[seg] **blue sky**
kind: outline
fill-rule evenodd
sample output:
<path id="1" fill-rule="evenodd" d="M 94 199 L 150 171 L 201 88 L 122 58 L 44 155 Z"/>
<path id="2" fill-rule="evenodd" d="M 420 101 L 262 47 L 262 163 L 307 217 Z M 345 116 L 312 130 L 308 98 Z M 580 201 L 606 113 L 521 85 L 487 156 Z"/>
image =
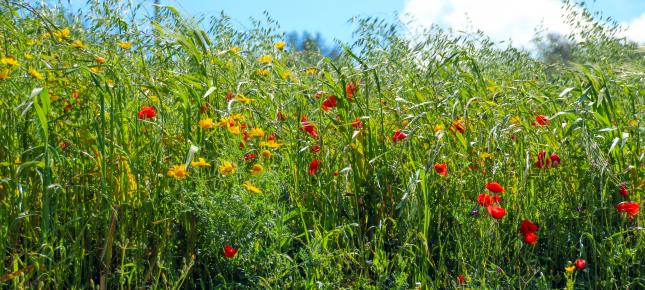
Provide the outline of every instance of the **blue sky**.
<path id="1" fill-rule="evenodd" d="M 482 30 L 497 40 L 511 39 L 514 43 L 525 45 L 529 42 L 535 27 L 542 23 L 548 30 L 565 33 L 569 30 L 563 25 L 560 13 L 560 4 L 558 0 L 337 0 L 320 1 L 316 0 L 161 0 L 161 4 L 174 6 L 184 13 L 195 16 L 216 14 L 223 11 L 232 18 L 235 24 L 242 29 L 250 24 L 249 17 L 261 18 L 265 9 L 278 22 L 284 32 L 299 31 L 320 32 L 329 43 L 334 39 L 345 41 L 351 40 L 352 25 L 347 22 L 352 16 L 374 16 L 392 20 L 396 20 L 395 12 L 406 13 L 411 17 L 400 16 L 403 21 L 414 19 L 412 28 L 423 28 L 435 24 L 458 30 L 466 30 L 473 26 Z M 606 16 L 610 16 L 621 23 L 633 26 L 623 35 L 640 42 L 645 42 L 645 0 L 591 0 L 586 3 L 592 10 L 600 11 Z M 69 0 L 73 3 L 82 3 L 87 0 Z"/>

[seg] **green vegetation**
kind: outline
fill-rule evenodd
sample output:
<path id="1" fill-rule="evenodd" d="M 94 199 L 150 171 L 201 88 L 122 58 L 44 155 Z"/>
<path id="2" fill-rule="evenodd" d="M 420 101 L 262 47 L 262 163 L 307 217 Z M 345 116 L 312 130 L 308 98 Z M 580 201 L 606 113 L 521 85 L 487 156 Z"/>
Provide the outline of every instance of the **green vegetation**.
<path id="1" fill-rule="evenodd" d="M 566 3 L 577 31 L 566 43 L 566 58 L 558 55 L 556 38 L 542 46 L 542 61 L 512 47 L 501 47 L 482 35 L 453 36 L 435 27 L 411 41 L 398 24 L 370 18 L 355 20 L 356 42 L 345 45 L 333 60 L 309 49 L 300 51 L 277 44 L 285 39 L 272 19 L 256 21 L 249 31 L 235 31 L 226 15 L 215 16 L 206 25 L 181 17 L 173 7 L 158 7 L 156 17 L 145 17 L 151 7 L 116 1 L 90 1 L 84 15 L 49 7 L 30 6 L 28 1 L 7 0 L 0 5 L 0 286 L 11 289 L 251 288 L 394 289 L 474 288 L 513 289 L 575 288 L 584 289 L 645 289 L 643 215 L 637 212 L 643 197 L 643 111 L 645 107 L 645 59 L 642 48 L 614 36 L 618 28 Z M 479 205 L 480 193 L 493 194 L 485 186 L 494 180 L 506 189 L 490 208 Z M 519 231 L 524 219 L 537 224 L 539 229 Z M 495 219 L 502 206 L 507 214 Z"/>

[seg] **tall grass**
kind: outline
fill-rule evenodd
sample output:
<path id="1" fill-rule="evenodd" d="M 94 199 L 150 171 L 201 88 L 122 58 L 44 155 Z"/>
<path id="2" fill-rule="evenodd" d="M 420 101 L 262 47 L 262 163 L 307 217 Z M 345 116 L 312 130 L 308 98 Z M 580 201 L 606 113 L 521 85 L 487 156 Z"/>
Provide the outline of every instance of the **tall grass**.
<path id="1" fill-rule="evenodd" d="M 214 16 L 208 24 L 181 16 L 174 7 L 160 6 L 156 17 L 148 15 L 153 7 L 112 0 L 90 2 L 83 13 L 11 0 L 0 4 L 1 57 L 18 60 L 19 65 L 1 64 L 0 72 L 8 76 L 0 81 L 0 284 L 7 288 L 335 288 L 603 288 L 644 288 L 642 213 L 631 219 L 614 207 L 623 200 L 642 202 L 643 160 L 644 59 L 642 49 L 614 36 L 616 29 L 567 3 L 573 22 L 580 21 L 572 62 L 548 65 L 513 47 L 502 47 L 482 35 L 455 36 L 434 27 L 412 41 L 402 25 L 371 18 L 355 20 L 356 42 L 344 45 L 341 56 L 332 60 L 315 53 L 274 48 L 283 38 L 274 19 L 256 20 L 247 31 L 237 31 L 225 15 Z M 476 200 L 491 180 L 506 187 L 501 204 L 508 214 L 497 221 Z M 524 244 L 518 226 L 526 218 L 540 225 L 536 245 Z M 537 154 L 544 149 L 561 157 L 559 166 L 536 168 Z M 237 119 L 206 130 L 198 122 L 211 117 L 214 123 L 234 115 Z M 173 165 L 186 166 L 188 177 L 179 180 L 167 174 Z M 155 106 L 155 118 L 137 118 L 142 106 Z M 579 258 L 587 261 L 586 268 L 570 272 L 564 269 Z M 254 128 L 262 128 L 265 136 L 244 138 L 236 129 L 249 132 Z M 302 116 L 319 131 L 316 139 L 303 130 Z M 338 105 L 325 112 L 320 105 L 333 94 Z M 435 163 L 447 163 L 448 174 L 442 177 L 434 171 Z M 239 250 L 233 259 L 223 256 L 226 243 Z M 535 125 L 537 115 L 549 116 L 549 125 Z M 232 175 L 220 169 L 227 161 L 236 165 Z M 396 142 L 391 139 L 398 128 L 408 137 Z M 243 185 L 247 180 L 263 192 L 254 194 Z M 308 168 L 314 158 L 321 163 L 313 175 Z M 626 199 L 618 193 L 621 183 L 630 191 Z M 456 119 L 464 124 L 463 134 L 452 126 Z M 271 134 L 280 148 L 266 147 Z M 263 165 L 262 174 L 251 174 L 255 164 Z M 202 157 L 210 166 L 190 165 Z M 346 89 L 351 82 L 357 88 L 351 97 Z M 273 58 L 265 64 L 257 59 L 265 54 Z M 42 74 L 42 80 L 33 76 L 32 69 Z M 352 125 L 358 117 L 363 127 Z"/>

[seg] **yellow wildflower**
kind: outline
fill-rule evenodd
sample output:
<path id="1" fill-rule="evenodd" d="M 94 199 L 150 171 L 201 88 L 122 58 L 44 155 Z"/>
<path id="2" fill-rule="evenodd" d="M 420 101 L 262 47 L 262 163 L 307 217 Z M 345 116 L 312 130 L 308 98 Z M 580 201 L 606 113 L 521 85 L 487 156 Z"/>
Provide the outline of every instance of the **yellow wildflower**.
<path id="1" fill-rule="evenodd" d="M 100 64 L 104 64 L 106 61 L 106 59 L 102 57 L 98 56 L 96 58 L 95 56 L 95 61 L 99 63 Z"/>
<path id="2" fill-rule="evenodd" d="M 60 40 L 69 38 L 71 34 L 71 32 L 68 28 L 64 28 L 64 29 L 54 32 L 54 36 Z"/>
<path id="3" fill-rule="evenodd" d="M 570 273 L 574 271 L 576 267 L 574 265 L 570 265 L 570 266 L 565 267 L 565 270 Z"/>
<path id="4" fill-rule="evenodd" d="M 228 161 L 224 161 L 219 167 L 219 170 L 220 174 L 224 175 L 228 175 L 236 172 L 236 165 Z"/>
<path id="5" fill-rule="evenodd" d="M 41 74 L 37 71 L 35 69 L 31 68 L 29 71 L 30 76 L 34 78 L 39 80 L 43 80 L 44 79 L 42 75 L 43 74 Z"/>
<path id="6" fill-rule="evenodd" d="M 288 70 L 286 70 L 281 73 L 281 77 L 284 79 L 288 79 L 292 77 L 293 75 L 292 71 Z"/>
<path id="7" fill-rule="evenodd" d="M 257 69 L 255 73 L 258 75 L 262 76 L 266 76 L 271 72 L 267 69 Z"/>
<path id="8" fill-rule="evenodd" d="M 305 70 L 305 74 L 309 75 L 313 75 L 317 73 L 318 69 L 315 67 L 310 67 Z"/>
<path id="9" fill-rule="evenodd" d="M 275 148 L 279 148 L 281 145 L 274 140 L 270 140 L 267 142 L 263 142 L 265 141 L 260 142 L 260 146 L 264 147 Z"/>
<path id="10" fill-rule="evenodd" d="M 273 154 L 274 153 L 270 153 L 272 152 L 268 150 L 263 150 L 261 153 L 264 158 L 270 158 Z"/>
<path id="11" fill-rule="evenodd" d="M 279 41 L 281 42 L 278 42 L 274 45 L 276 49 L 281 50 L 283 50 L 286 44 L 284 41 Z"/>
<path id="12" fill-rule="evenodd" d="M 152 95 L 148 97 L 152 102 L 157 103 L 159 102 L 159 98 L 157 96 L 153 95 Z"/>
<path id="13" fill-rule="evenodd" d="M 236 100 L 243 103 L 247 104 L 251 102 L 253 100 L 249 98 L 242 95 L 237 95 L 236 97 L 235 95 L 235 100 Z"/>
<path id="14" fill-rule="evenodd" d="M 228 131 L 233 134 L 238 135 L 242 133 L 240 127 L 236 125 L 234 126 L 228 126 Z"/>
<path id="15" fill-rule="evenodd" d="M 519 125 L 520 123 L 520 118 L 516 116 L 514 116 L 510 118 L 510 123 L 515 125 Z"/>
<path id="16" fill-rule="evenodd" d="M 483 159 L 489 159 L 494 157 L 494 155 L 486 152 L 482 152 L 480 155 L 480 158 Z"/>
<path id="17" fill-rule="evenodd" d="M 18 66 L 19 64 L 19 63 L 15 58 L 11 57 L 2 57 L 0 60 L 1 63 L 5 65 L 12 66 Z"/>
<path id="18" fill-rule="evenodd" d="M 253 137 L 257 137 L 260 138 L 264 137 L 265 133 L 264 133 L 263 129 L 259 128 L 252 128 L 249 133 L 249 136 Z"/>
<path id="19" fill-rule="evenodd" d="M 132 43 L 130 42 L 118 42 L 118 45 L 123 49 L 130 49 L 132 47 Z"/>
<path id="20" fill-rule="evenodd" d="M 85 47 L 82 41 L 80 40 L 75 40 L 74 42 L 73 40 L 72 47 L 73 47 L 77 49 L 80 49 Z"/>
<path id="21" fill-rule="evenodd" d="M 188 175 L 188 173 L 184 165 L 174 165 L 168 170 L 167 175 L 167 176 L 172 177 L 178 180 L 180 180 L 185 179 Z"/>
<path id="22" fill-rule="evenodd" d="M 272 62 L 273 60 L 272 56 L 268 55 L 264 55 L 260 57 L 259 56 L 258 61 L 261 63 L 266 64 Z"/>
<path id="23" fill-rule="evenodd" d="M 60 96 L 55 95 L 51 94 L 49 95 L 50 101 L 54 102 L 60 99 Z"/>
<path id="24" fill-rule="evenodd" d="M 444 131 L 445 129 L 444 125 L 442 124 L 437 124 L 434 126 L 434 130 L 435 134 L 441 131 Z"/>
<path id="25" fill-rule="evenodd" d="M 250 181 L 247 181 L 243 183 L 243 186 L 248 190 L 254 193 L 261 193 L 262 191 L 258 188 L 253 185 Z"/>
<path id="26" fill-rule="evenodd" d="M 251 175 L 255 176 L 261 174 L 263 171 L 263 166 L 260 164 L 254 164 L 252 167 L 251 171 Z"/>
<path id="27" fill-rule="evenodd" d="M 239 113 L 231 115 L 231 118 L 235 121 L 243 121 L 245 120 L 245 116 Z"/>
<path id="28" fill-rule="evenodd" d="M 198 158 L 198 161 L 195 161 L 191 162 L 191 166 L 195 167 L 199 167 L 201 168 L 206 167 L 210 167 L 210 163 L 207 163 L 204 158 L 200 158 L 202 157 Z"/>
<path id="29" fill-rule="evenodd" d="M 7 68 L 2 68 L 4 69 L 0 69 L 0 80 L 8 79 L 10 74 L 10 70 Z"/>
<path id="30" fill-rule="evenodd" d="M 212 119 L 211 118 L 207 118 L 199 121 L 199 126 L 204 129 L 210 129 L 214 127 L 215 125 Z"/>
<path id="31" fill-rule="evenodd" d="M 93 73 L 98 74 L 101 72 L 99 67 L 91 67 L 90 69 Z"/>
<path id="32" fill-rule="evenodd" d="M 234 53 L 238 53 L 240 52 L 240 48 L 238 47 L 231 47 L 229 50 L 229 51 Z"/>
<path id="33" fill-rule="evenodd" d="M 632 126 L 636 126 L 638 125 L 638 121 L 634 119 L 632 119 L 628 121 L 628 125 Z"/>

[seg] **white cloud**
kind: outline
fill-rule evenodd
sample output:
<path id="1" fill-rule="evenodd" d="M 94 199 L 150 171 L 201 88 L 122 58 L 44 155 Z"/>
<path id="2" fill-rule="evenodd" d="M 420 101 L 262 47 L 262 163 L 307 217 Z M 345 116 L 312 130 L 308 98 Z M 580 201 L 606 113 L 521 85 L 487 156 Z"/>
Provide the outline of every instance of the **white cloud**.
<path id="1" fill-rule="evenodd" d="M 413 31 L 429 27 L 434 24 L 457 31 L 473 32 L 479 29 L 496 41 L 502 41 L 511 39 L 515 46 L 530 47 L 536 28 L 541 28 L 549 32 L 565 34 L 571 31 L 565 20 L 560 0 L 406 0 L 401 19 L 405 23 L 410 23 L 409 29 Z M 631 26 L 625 35 L 631 39 L 645 41 L 645 13 L 638 18 L 627 24 Z"/>
<path id="2" fill-rule="evenodd" d="M 627 38 L 635 41 L 642 44 L 645 43 L 645 12 L 638 17 L 628 22 L 624 22 L 620 24 L 628 29 L 623 31 L 621 35 Z"/>

